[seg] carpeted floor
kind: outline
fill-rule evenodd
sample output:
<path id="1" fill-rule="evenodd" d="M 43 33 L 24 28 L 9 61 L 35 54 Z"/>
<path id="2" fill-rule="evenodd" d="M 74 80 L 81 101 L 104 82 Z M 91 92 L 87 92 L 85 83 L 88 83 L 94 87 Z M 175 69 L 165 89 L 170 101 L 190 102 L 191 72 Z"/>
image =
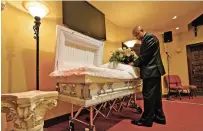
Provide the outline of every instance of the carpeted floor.
<path id="1" fill-rule="evenodd" d="M 96 127 L 96 131 L 125 131 L 123 130 L 130 131 L 173 131 L 171 130 L 178 131 L 203 131 L 203 98 L 201 95 L 200 97 L 196 97 L 192 99 L 187 98 L 189 97 L 185 97 L 180 101 L 179 99 L 175 99 L 175 101 L 167 101 L 163 98 L 163 106 L 167 120 L 167 124 L 165 125 L 161 125 L 154 123 L 152 128 L 146 127 L 141 127 L 134 125 L 131 124 L 131 120 L 134 119 L 139 119 L 140 115 L 136 114 L 134 110 L 128 108 L 124 108 L 121 112 L 114 112 L 107 118 L 100 116 L 97 118 L 95 123 Z M 61 123 L 57 125 L 47 128 L 47 131 L 68 131 L 68 120 L 67 122 Z M 76 131 L 84 131 L 86 126 L 82 124 L 78 123 L 75 124 Z M 138 101 L 138 103 L 142 108 L 143 102 L 143 101 Z M 86 116 L 81 116 L 80 119 L 82 119 L 86 118 Z"/>

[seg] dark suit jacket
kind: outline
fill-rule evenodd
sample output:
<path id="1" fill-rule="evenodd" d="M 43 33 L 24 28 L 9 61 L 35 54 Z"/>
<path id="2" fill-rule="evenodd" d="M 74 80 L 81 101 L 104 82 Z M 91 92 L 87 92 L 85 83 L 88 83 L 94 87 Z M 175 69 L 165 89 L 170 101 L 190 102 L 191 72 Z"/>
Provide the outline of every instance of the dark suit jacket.
<path id="1" fill-rule="evenodd" d="M 142 79 L 149 78 L 153 78 L 160 77 L 165 74 L 165 70 L 163 65 L 160 53 L 160 50 L 159 41 L 156 36 L 153 35 L 149 33 L 146 33 L 144 36 L 140 49 L 140 54 L 138 58 L 134 61 L 134 66 L 140 68 L 140 76 Z"/>

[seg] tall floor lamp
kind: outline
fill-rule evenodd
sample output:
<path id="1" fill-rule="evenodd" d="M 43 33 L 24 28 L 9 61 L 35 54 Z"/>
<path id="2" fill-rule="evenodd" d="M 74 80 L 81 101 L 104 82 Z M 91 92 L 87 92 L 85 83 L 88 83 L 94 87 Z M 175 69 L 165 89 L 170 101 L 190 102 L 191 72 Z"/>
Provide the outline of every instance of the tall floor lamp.
<path id="1" fill-rule="evenodd" d="M 168 76 L 167 76 L 169 81 L 168 82 L 168 91 L 167 95 L 166 100 L 173 101 L 173 100 L 170 96 L 170 79 L 169 75 L 170 77 L 169 72 L 170 74 L 169 67 L 169 59 L 170 57 L 167 51 L 166 53 L 167 57 L 168 71 Z"/>
<path id="2" fill-rule="evenodd" d="M 48 13 L 49 15 L 50 10 L 48 6 L 45 2 L 39 1 L 24 1 L 22 4 L 25 9 L 34 17 L 35 21 L 34 20 L 35 25 L 33 26 L 34 34 L 34 39 L 36 39 L 36 90 L 39 90 L 39 28 L 41 23 L 40 20 L 46 16 Z"/>

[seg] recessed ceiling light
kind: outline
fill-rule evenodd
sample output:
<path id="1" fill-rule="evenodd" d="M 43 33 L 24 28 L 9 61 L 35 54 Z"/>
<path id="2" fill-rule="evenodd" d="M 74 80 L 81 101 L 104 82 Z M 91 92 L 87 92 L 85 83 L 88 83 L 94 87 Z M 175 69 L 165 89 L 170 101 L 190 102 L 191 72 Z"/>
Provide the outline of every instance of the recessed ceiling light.
<path id="1" fill-rule="evenodd" d="M 180 29 L 178 28 L 180 27 L 176 27 L 176 30 Z"/>
<path id="2" fill-rule="evenodd" d="M 177 16 L 175 16 L 171 19 L 177 19 Z"/>

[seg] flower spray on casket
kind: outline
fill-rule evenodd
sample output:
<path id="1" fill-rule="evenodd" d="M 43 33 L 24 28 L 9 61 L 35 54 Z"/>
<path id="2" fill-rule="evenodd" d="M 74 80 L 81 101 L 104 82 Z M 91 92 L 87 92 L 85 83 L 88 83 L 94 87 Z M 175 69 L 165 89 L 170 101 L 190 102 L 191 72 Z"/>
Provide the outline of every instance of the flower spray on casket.
<path id="1" fill-rule="evenodd" d="M 123 49 L 121 48 L 118 49 L 113 52 L 112 50 L 111 53 L 111 58 L 110 56 L 109 62 L 113 62 L 114 67 L 115 66 L 119 63 L 128 64 L 132 62 L 138 57 L 134 51 L 133 52 L 130 48 L 126 49 L 125 46 Z"/>

